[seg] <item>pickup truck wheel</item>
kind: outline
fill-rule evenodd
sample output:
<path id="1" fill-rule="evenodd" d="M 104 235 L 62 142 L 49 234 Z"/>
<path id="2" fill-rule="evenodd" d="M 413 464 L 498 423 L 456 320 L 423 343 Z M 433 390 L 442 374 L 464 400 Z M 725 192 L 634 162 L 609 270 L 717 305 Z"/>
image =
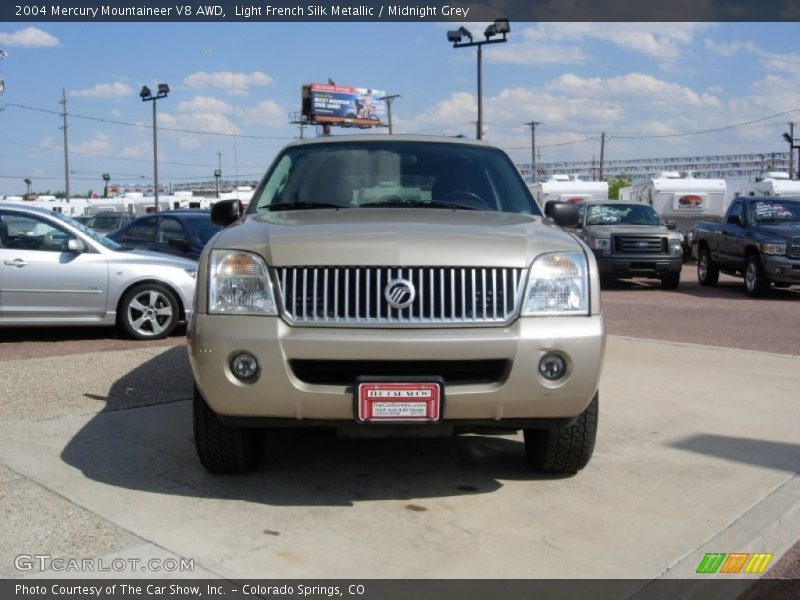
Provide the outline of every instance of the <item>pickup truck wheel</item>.
<path id="1" fill-rule="evenodd" d="M 573 474 L 586 466 L 591 458 L 596 440 L 599 406 L 599 391 L 587 407 L 571 425 L 565 427 L 545 430 L 527 429 L 523 432 L 527 459 L 531 466 L 545 473 L 562 474 Z"/>
<path id="2" fill-rule="evenodd" d="M 675 273 L 670 273 L 661 277 L 661 285 L 662 289 L 667 290 L 675 290 L 679 287 L 680 279 L 680 272 L 673 272 Z"/>
<path id="3" fill-rule="evenodd" d="M 719 267 L 712 259 L 709 250 L 705 248 L 700 251 L 697 266 L 698 281 L 703 286 L 716 286 L 718 282 L 720 272 Z"/>
<path id="4" fill-rule="evenodd" d="M 753 297 L 761 297 L 765 295 L 769 289 L 770 283 L 765 274 L 759 254 L 750 254 L 747 258 L 744 281 L 747 295 Z"/>
<path id="5" fill-rule="evenodd" d="M 263 449 L 264 433 L 262 429 L 230 426 L 224 425 L 210 408 L 195 385 L 193 395 L 193 415 L 194 437 L 197 454 L 204 467 L 212 473 L 229 474 L 237 474 L 251 472 L 260 462 Z"/>

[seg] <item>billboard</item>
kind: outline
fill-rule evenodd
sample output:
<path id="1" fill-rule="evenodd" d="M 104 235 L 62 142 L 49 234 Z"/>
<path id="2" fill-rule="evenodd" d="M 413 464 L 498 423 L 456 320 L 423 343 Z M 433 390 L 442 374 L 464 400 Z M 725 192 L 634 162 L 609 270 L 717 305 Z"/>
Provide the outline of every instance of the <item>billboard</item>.
<path id="1" fill-rule="evenodd" d="M 302 87 L 302 112 L 305 118 L 312 122 L 365 127 L 381 125 L 386 119 L 386 103 L 382 100 L 386 95 L 384 91 L 368 88 L 358 88 L 340 85 L 312 83 Z"/>

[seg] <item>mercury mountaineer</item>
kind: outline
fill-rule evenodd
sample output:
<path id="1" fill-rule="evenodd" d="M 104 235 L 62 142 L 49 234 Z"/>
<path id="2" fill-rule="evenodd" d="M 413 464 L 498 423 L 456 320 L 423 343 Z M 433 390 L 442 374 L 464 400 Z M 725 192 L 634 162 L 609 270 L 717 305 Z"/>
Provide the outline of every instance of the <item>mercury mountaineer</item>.
<path id="1" fill-rule="evenodd" d="M 194 376 L 194 437 L 201 464 L 214 473 L 250 472 L 261 459 L 265 430 L 287 427 L 329 427 L 351 436 L 375 437 L 523 431 L 527 459 L 534 469 L 552 473 L 575 473 L 588 463 L 594 447 L 598 418 L 598 388 L 605 343 L 596 258 L 584 243 L 562 228 L 577 224 L 577 208 L 557 203 L 545 219 L 507 154 L 482 142 L 448 138 L 370 135 L 329 137 L 292 143 L 277 155 L 244 213 L 238 200 L 217 202 L 211 211 L 215 223 L 227 226 L 208 243 L 199 262 L 195 303 L 188 329 L 190 359 Z"/>

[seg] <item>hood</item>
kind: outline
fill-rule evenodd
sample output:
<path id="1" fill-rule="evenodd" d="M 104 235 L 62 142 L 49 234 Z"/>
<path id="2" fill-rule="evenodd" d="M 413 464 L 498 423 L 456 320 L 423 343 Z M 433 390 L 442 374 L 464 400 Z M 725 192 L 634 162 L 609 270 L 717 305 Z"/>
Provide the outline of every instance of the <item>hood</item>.
<path id="1" fill-rule="evenodd" d="M 782 223 L 756 224 L 758 233 L 776 237 L 791 242 L 794 237 L 800 236 L 800 223 L 796 222 L 792 222 L 788 223 Z"/>
<path id="2" fill-rule="evenodd" d="M 115 251 L 110 251 L 108 254 L 110 262 L 123 262 L 127 264 L 134 263 L 155 265 L 187 269 L 196 270 L 198 266 L 198 261 L 153 251 L 134 249 L 135 250 Z"/>
<path id="3" fill-rule="evenodd" d="M 222 231 L 213 241 L 214 248 L 234 248 L 258 252 L 273 266 L 348 265 L 466 266 L 527 267 L 535 256 L 543 252 L 580 250 L 580 246 L 570 235 L 553 226 L 543 224 L 540 217 L 508 213 L 438 209 L 396 208 L 309 210 L 254 214 Z"/>
<path id="4" fill-rule="evenodd" d="M 614 225 L 591 225 L 584 228 L 586 233 L 596 237 L 609 237 L 612 235 L 665 235 L 672 232 L 677 234 L 677 231 L 670 230 L 665 226 L 639 225 L 626 225 L 616 224 Z"/>

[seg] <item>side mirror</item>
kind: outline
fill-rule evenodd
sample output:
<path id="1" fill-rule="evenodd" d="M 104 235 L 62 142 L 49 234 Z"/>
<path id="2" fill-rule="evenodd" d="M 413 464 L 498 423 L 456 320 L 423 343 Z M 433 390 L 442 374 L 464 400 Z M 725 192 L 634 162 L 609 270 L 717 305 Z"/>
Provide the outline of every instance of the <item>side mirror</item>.
<path id="1" fill-rule="evenodd" d="M 677 224 L 675 220 L 668 220 L 664 222 L 668 230 L 676 230 L 677 228 Z"/>
<path id="2" fill-rule="evenodd" d="M 244 212 L 241 202 L 237 199 L 218 201 L 211 206 L 211 219 L 214 224 L 222 227 L 226 227 L 240 218 Z"/>
<path id="3" fill-rule="evenodd" d="M 72 238 L 67 241 L 67 251 L 78 254 L 86 252 L 87 248 L 83 241 L 76 238 Z"/>
<path id="4" fill-rule="evenodd" d="M 580 220 L 579 212 L 576 206 L 574 205 L 563 203 L 554 203 L 550 210 L 550 216 L 558 226 L 566 228 L 573 228 L 577 226 Z"/>
<path id="5" fill-rule="evenodd" d="M 741 218 L 739 215 L 729 215 L 727 218 L 727 223 L 742 226 L 743 224 Z"/>

